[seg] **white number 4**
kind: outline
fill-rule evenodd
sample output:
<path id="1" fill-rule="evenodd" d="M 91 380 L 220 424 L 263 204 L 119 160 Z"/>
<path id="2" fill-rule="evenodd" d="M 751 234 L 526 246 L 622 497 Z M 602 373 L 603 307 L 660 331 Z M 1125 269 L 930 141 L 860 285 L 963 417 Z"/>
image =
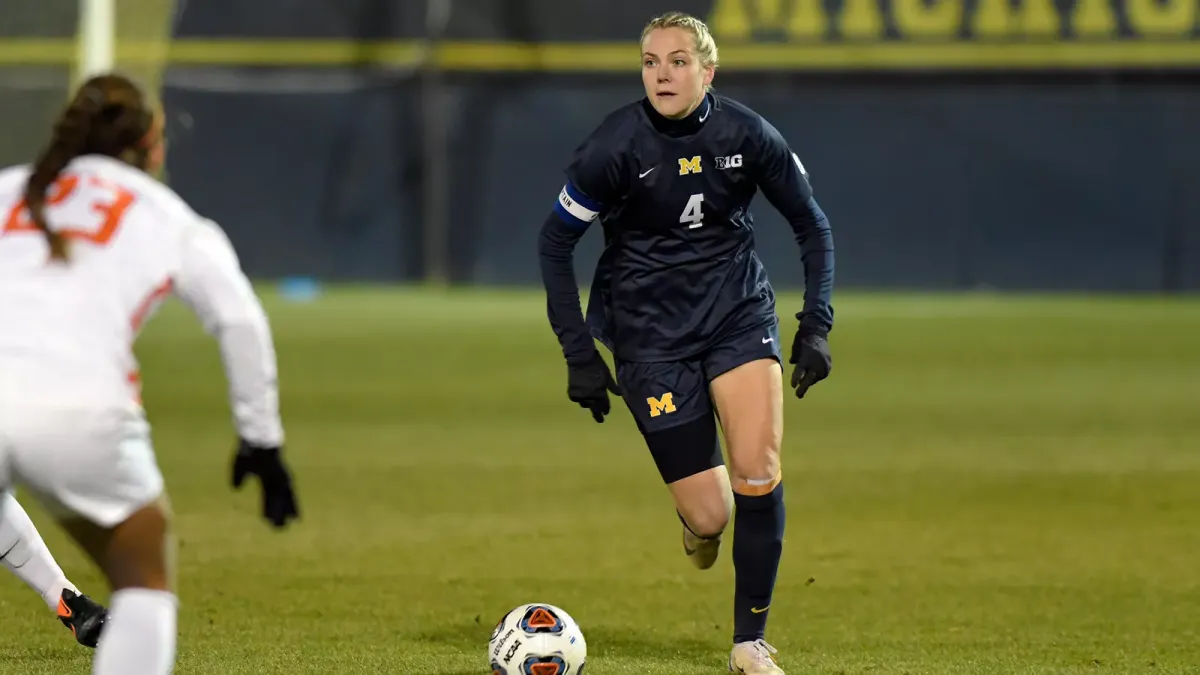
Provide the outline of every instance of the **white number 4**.
<path id="1" fill-rule="evenodd" d="M 701 193 L 691 195 L 679 220 L 680 224 L 687 224 L 690 229 L 700 228 L 703 224 L 702 202 L 705 196 Z"/>

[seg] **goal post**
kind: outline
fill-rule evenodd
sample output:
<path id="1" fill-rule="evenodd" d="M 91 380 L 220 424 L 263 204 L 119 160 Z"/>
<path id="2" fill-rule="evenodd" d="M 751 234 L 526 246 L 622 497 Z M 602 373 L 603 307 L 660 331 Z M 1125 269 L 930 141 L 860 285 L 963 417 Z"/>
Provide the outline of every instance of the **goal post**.
<path id="1" fill-rule="evenodd" d="M 171 43 L 175 0 L 78 0 L 78 27 L 76 33 L 76 52 L 72 70 L 72 86 L 96 74 L 116 70 L 132 76 L 150 92 L 160 96 Z"/>
<path id="2" fill-rule="evenodd" d="M 117 18 L 117 0 L 79 0 L 77 39 L 78 49 L 74 71 L 73 84 L 77 84 L 96 74 L 112 70 L 116 64 Z"/>
<path id="3" fill-rule="evenodd" d="M 114 69 L 135 77 L 153 95 L 160 98 L 174 29 L 176 4 L 186 0 L 0 0 L 0 90 L 4 91 L 0 111 L 0 167 L 30 162 L 46 143 L 54 119 L 77 84 L 91 74 Z"/>

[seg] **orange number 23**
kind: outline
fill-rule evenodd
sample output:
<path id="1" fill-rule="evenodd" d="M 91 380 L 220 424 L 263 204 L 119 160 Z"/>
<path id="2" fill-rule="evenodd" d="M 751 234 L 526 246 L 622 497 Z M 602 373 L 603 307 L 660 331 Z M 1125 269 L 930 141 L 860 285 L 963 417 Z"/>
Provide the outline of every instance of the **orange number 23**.
<path id="1" fill-rule="evenodd" d="M 109 243 L 117 231 L 125 214 L 135 201 L 135 194 L 98 177 L 87 178 L 88 186 L 102 188 L 113 198 L 107 201 L 99 200 L 91 205 L 91 209 L 101 220 L 98 228 L 88 230 L 75 227 L 61 227 L 57 230 L 67 238 L 87 241 L 102 246 Z M 23 233 L 39 233 L 40 231 L 29 216 L 26 203 L 22 198 L 9 212 L 0 235 Z M 48 207 L 62 204 L 71 198 L 78 190 L 81 178 L 75 175 L 65 175 L 58 180 L 50 190 L 46 202 Z"/>

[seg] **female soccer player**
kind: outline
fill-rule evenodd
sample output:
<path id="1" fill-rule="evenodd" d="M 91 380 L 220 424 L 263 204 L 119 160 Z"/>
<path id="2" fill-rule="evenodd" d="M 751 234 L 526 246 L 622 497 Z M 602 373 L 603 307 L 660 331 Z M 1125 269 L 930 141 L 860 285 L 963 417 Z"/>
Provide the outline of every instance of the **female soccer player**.
<path id="1" fill-rule="evenodd" d="M 763 636 L 782 549 L 784 514 L 780 461 L 783 398 L 782 367 L 774 294 L 754 247 L 750 202 L 757 189 L 789 220 L 802 252 L 807 290 L 791 352 L 791 385 L 798 398 L 832 369 L 826 338 L 832 327 L 833 245 L 828 221 L 813 198 L 806 169 L 775 128 L 747 107 L 709 91 L 719 59 L 716 46 L 704 22 L 680 12 L 651 20 L 641 39 L 644 98 L 610 113 L 575 153 L 556 206 L 541 230 L 539 250 L 550 321 L 568 362 L 568 396 L 602 422 L 609 409 L 608 391 L 623 396 L 674 499 L 684 530 L 684 552 L 703 570 L 715 563 L 721 537 L 735 505 L 733 559 L 736 571 L 734 642 L 729 661 L 731 671 L 756 674 L 781 673 Z M 599 218 L 606 245 L 595 272 L 586 322 L 581 312 L 573 267 L 573 249 L 587 227 Z M 616 380 L 595 348 L 593 336 L 613 351 Z M 729 469 L 724 468 L 714 411 L 726 436 Z"/>
<path id="2" fill-rule="evenodd" d="M 168 508 L 137 386 L 137 366 L 132 347 L 141 327 L 167 293 L 175 292 L 220 342 L 240 444 L 232 468 L 235 488 L 251 473 L 262 482 L 264 516 L 279 528 L 298 515 L 289 475 L 280 455 L 283 434 L 278 408 L 275 352 L 267 319 L 226 235 L 213 223 L 197 215 L 178 195 L 152 178 L 164 161 L 163 116 L 129 79 L 107 74 L 84 82 L 56 123 L 47 148 L 33 165 L 0 171 L 0 340 L 0 491 L 20 481 L 48 508 L 104 572 L 112 588 L 111 611 L 92 664 L 95 675 L 163 675 L 173 670 L 177 613 Z"/>

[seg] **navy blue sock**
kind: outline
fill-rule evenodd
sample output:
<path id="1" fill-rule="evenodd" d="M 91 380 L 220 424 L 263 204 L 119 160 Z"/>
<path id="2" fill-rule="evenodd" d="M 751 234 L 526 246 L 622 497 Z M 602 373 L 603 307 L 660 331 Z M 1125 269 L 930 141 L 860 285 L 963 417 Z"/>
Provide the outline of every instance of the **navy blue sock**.
<path id="1" fill-rule="evenodd" d="M 747 496 L 735 493 L 734 540 L 732 554 L 735 569 L 734 644 L 763 638 L 781 556 L 785 523 L 785 509 L 783 499 L 783 487 L 780 482 L 769 495 Z"/>

